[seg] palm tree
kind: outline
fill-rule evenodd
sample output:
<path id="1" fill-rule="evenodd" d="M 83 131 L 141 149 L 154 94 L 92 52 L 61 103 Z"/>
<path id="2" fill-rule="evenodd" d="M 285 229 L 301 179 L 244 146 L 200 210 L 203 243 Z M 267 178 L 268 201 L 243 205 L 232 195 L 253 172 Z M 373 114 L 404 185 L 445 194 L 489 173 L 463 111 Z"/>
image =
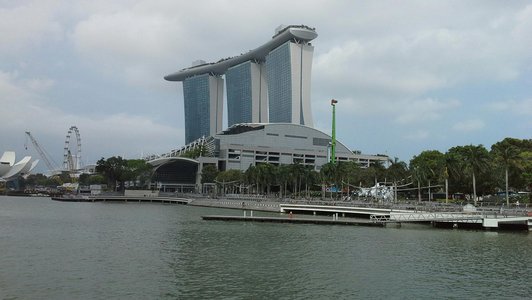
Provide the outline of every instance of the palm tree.
<path id="1" fill-rule="evenodd" d="M 510 139 L 506 139 L 493 145 L 491 149 L 496 161 L 500 163 L 504 167 L 505 173 L 505 195 L 507 206 L 509 206 L 509 187 L 508 189 L 509 183 L 509 168 L 517 163 L 520 158 L 520 153 L 519 149 L 510 143 Z"/>
<path id="2" fill-rule="evenodd" d="M 264 164 L 259 164 L 257 167 L 259 175 L 258 176 L 262 186 L 266 186 L 266 192 L 268 196 L 270 195 L 271 191 L 271 186 L 275 181 L 275 177 L 274 166 L 268 163 L 262 163 Z"/>
<path id="3" fill-rule="evenodd" d="M 322 166 L 320 170 L 320 173 L 322 181 L 322 188 L 323 192 L 325 190 L 325 186 L 331 185 L 335 183 L 336 173 L 336 164 L 330 162 L 323 165 Z M 332 197 L 332 190 L 331 192 L 331 199 Z M 321 196 L 324 198 L 325 194 Z"/>
<path id="4" fill-rule="evenodd" d="M 390 160 L 391 164 L 389 167 L 386 171 L 386 173 L 387 177 L 391 178 L 393 182 L 394 192 L 394 201 L 397 201 L 397 188 L 398 182 L 402 181 L 408 177 L 408 173 L 407 175 L 408 170 L 407 166 L 405 162 L 401 161 L 396 157 L 395 157 L 393 161 Z"/>
<path id="5" fill-rule="evenodd" d="M 458 188 L 463 188 L 460 183 L 464 181 L 464 165 L 463 160 L 461 155 L 460 155 L 462 147 L 452 147 L 449 151 L 445 153 L 444 162 L 444 175 L 446 187 L 446 195 L 448 198 L 449 188 L 449 181 L 452 181 L 455 190 Z"/>
<path id="6" fill-rule="evenodd" d="M 418 166 L 411 166 L 410 169 L 412 173 L 412 178 L 413 178 L 417 181 L 417 185 L 418 187 L 417 189 L 418 193 L 418 202 L 421 202 L 421 182 L 424 178 L 425 176 L 422 169 Z"/>
<path id="7" fill-rule="evenodd" d="M 301 194 L 300 193 L 301 187 L 301 181 L 302 177 L 304 174 L 304 166 L 298 163 L 297 163 L 290 165 L 290 174 L 293 180 L 293 193 L 297 195 Z"/>
<path id="8" fill-rule="evenodd" d="M 473 192 L 473 196 L 474 204 L 477 205 L 476 180 L 476 174 L 482 173 L 488 165 L 489 161 L 489 155 L 486 149 L 481 145 L 476 146 L 470 145 L 464 147 L 465 149 L 464 157 L 466 165 L 469 169 L 472 174 Z"/>
<path id="9" fill-rule="evenodd" d="M 256 185 L 257 193 L 258 193 L 259 188 L 257 185 L 258 184 L 257 175 L 258 172 L 256 166 L 250 165 L 248 169 L 244 172 L 244 177 L 245 181 L 248 185 L 248 192 L 251 193 L 251 187 L 254 185 Z"/>
<path id="10" fill-rule="evenodd" d="M 283 193 L 285 197 L 287 194 L 288 186 L 288 182 L 290 178 L 290 165 L 279 165 L 277 168 L 277 179 L 280 186 L 280 197 L 283 198 Z"/>

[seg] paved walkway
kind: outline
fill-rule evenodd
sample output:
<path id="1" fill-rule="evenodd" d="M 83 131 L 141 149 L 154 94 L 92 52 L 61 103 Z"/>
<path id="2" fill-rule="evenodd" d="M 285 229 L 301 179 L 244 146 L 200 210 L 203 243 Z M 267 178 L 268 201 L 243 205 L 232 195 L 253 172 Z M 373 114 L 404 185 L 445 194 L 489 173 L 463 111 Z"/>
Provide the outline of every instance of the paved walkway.
<path id="1" fill-rule="evenodd" d="M 239 209 L 250 210 L 279 212 L 280 210 L 279 202 L 262 201 L 244 200 L 215 199 L 209 198 L 203 198 L 201 199 L 192 199 L 188 204 L 194 206 L 215 207 L 224 208 Z"/>

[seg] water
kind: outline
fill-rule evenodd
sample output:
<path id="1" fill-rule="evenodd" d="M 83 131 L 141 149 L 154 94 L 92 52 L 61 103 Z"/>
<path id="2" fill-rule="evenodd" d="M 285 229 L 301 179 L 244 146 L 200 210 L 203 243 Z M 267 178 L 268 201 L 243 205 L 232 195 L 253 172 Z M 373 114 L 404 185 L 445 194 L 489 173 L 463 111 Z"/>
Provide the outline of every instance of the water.
<path id="1" fill-rule="evenodd" d="M 445 230 L 416 225 L 399 228 L 385 228 L 203 221 L 199 216 L 207 214 L 230 214 L 241 215 L 240 211 L 186 206 L 139 203 L 66 203 L 53 201 L 48 198 L 0 197 L 0 299 L 334 299 L 376 298 L 407 299 L 521 298 L 529 299 L 532 294 L 532 235 L 528 233 Z"/>

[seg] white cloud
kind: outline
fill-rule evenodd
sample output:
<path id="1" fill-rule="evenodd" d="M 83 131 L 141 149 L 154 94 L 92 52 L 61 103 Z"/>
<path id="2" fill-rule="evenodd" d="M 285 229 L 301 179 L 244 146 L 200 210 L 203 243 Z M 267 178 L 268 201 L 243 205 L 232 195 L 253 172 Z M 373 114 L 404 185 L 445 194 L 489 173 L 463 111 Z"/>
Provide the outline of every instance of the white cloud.
<path id="1" fill-rule="evenodd" d="M 383 98 L 378 97 L 372 98 L 365 98 L 361 97 L 353 98 L 347 98 L 339 100 L 338 108 L 340 114 L 362 116 L 375 116 L 376 119 L 384 118 L 388 120 L 392 120 L 396 123 L 401 125 L 414 124 L 439 120 L 446 114 L 462 105 L 460 101 L 454 99 L 444 100 L 431 98 L 409 99 L 399 99 L 392 97 L 383 96 Z M 325 101 L 322 101 L 314 107 L 319 111 L 327 110 Z"/>
<path id="2" fill-rule="evenodd" d="M 182 130 L 154 122 L 153 120 L 145 116 L 122 113 L 107 115 L 89 116 L 77 111 L 69 112 L 47 106 L 43 98 L 36 93 L 28 92 L 26 81 L 18 80 L 14 75 L 4 72 L 0 72 L 0 107 L 9 108 L 7 113 L 2 115 L 2 125 L 0 129 L 0 134 L 3 138 L 0 144 L 1 148 L 21 147 L 24 131 L 31 131 L 53 157 L 59 162 L 62 157 L 63 145 L 69 126 L 76 125 L 79 129 L 81 134 L 83 155 L 93 162 L 102 156 L 123 155 L 129 158 L 133 157 L 138 158 L 141 153 L 159 153 L 167 151 L 175 147 L 183 138 L 184 134 Z M 47 82 L 41 79 L 35 79 L 28 82 Z"/>
<path id="3" fill-rule="evenodd" d="M 485 127 L 485 123 L 482 120 L 478 119 L 472 119 L 470 120 L 466 120 L 457 122 L 453 124 L 452 129 L 456 131 L 465 132 L 477 131 L 482 129 Z"/>
<path id="4" fill-rule="evenodd" d="M 0 54 L 7 55 L 20 55 L 21 52 L 27 52 L 38 46 L 45 41 L 62 39 L 63 33 L 62 27 L 54 18 L 54 13 L 59 4 L 59 1 L 53 1 L 43 0 L 41 1 L 28 1 L 17 6 L 9 7 L 0 5 L 0 44 Z"/>
<path id="5" fill-rule="evenodd" d="M 402 102 L 396 112 L 397 116 L 396 121 L 401 124 L 424 122 L 439 120 L 440 118 L 450 110 L 458 107 L 461 105 L 459 101 L 455 100 L 445 101 L 429 98 L 420 100 L 408 101 Z"/>
<path id="6" fill-rule="evenodd" d="M 520 40 L 513 40 L 504 35 L 482 29 L 466 30 L 441 29 L 413 31 L 408 35 L 394 35 L 392 31 L 388 36 L 373 38 L 349 40 L 316 57 L 315 74 L 321 86 L 329 86 L 334 89 L 351 90 L 358 93 L 370 91 L 374 94 L 386 93 L 400 95 L 417 95 L 433 90 L 483 80 L 505 81 L 515 79 L 521 71 L 522 64 L 528 57 L 518 52 L 525 47 Z M 512 43 L 512 47 L 506 46 Z"/>
<path id="7" fill-rule="evenodd" d="M 407 133 L 405 136 L 406 139 L 413 140 L 424 140 L 428 138 L 429 136 L 429 132 L 426 130 L 419 129 L 412 132 Z"/>
<path id="8" fill-rule="evenodd" d="M 72 35 L 73 41 L 77 50 L 85 60 L 91 63 L 94 68 L 112 77 L 122 77 L 127 81 L 136 85 L 156 82 L 160 83 L 164 74 L 162 67 L 172 62 L 173 55 L 179 56 L 179 52 L 174 53 L 176 38 L 181 45 L 186 45 L 186 34 L 180 29 L 182 28 L 177 19 L 162 18 L 156 15 L 144 15 L 126 10 L 107 14 L 95 14 L 77 25 Z"/>
<path id="9" fill-rule="evenodd" d="M 487 106 L 492 110 L 498 112 L 505 112 L 505 111 L 513 113 L 519 115 L 532 116 L 532 98 L 519 101 L 513 100 L 494 102 Z"/>
<path id="10" fill-rule="evenodd" d="M 33 78 L 25 81 L 25 86 L 30 90 L 37 92 L 44 91 L 48 90 L 54 86 L 55 82 L 53 79 L 45 78 Z"/>
<path id="11" fill-rule="evenodd" d="M 532 49 L 532 4 L 530 4 L 522 10 L 516 13 L 515 19 L 516 21 L 516 26 L 512 29 L 511 34 L 514 40 L 519 40 L 523 46 L 520 50 L 522 55 L 530 57 L 530 49 Z"/>
<path id="12" fill-rule="evenodd" d="M 77 124 L 88 147 L 104 140 L 106 145 L 92 153 L 107 151 L 121 155 L 140 147 L 169 150 L 183 141 L 183 129 L 175 129 L 161 124 L 183 123 L 179 118 L 183 112 L 181 86 L 163 81 L 164 75 L 188 66 L 194 60 L 216 61 L 222 57 L 233 56 L 259 46 L 272 36 L 274 28 L 281 24 L 306 24 L 317 28 L 319 36 L 313 43 L 315 47 L 312 84 L 313 108 L 316 126 L 330 129 L 329 98 L 336 98 L 340 101 L 337 112 L 348 127 L 361 121 L 366 128 L 377 128 L 385 123 L 387 134 L 430 143 L 444 116 L 446 122 L 464 130 L 482 127 L 485 110 L 472 112 L 471 106 L 481 107 L 482 94 L 475 99 L 477 91 L 489 85 L 516 91 L 506 99 L 529 99 L 491 103 L 490 108 L 526 117 L 508 121 L 504 130 L 527 127 L 520 136 L 529 134 L 530 125 L 523 126 L 523 120 L 532 115 L 532 99 L 526 86 L 532 61 L 532 5 L 521 2 L 473 1 L 369 1 L 365 2 L 337 1 L 224 1 L 124 0 L 116 1 L 94 0 L 66 1 L 56 0 L 19 0 L 0 3 L 0 104 L 14 113 L 3 120 L 1 146 L 18 143 L 13 137 L 26 129 L 37 131 L 43 140 L 60 145 L 69 126 Z M 344 142 L 353 144 L 374 139 L 369 129 Z M 478 120 L 455 123 L 468 113 Z M 165 113 L 157 113 L 158 104 Z M 393 147 L 409 148 L 399 143 Z"/>

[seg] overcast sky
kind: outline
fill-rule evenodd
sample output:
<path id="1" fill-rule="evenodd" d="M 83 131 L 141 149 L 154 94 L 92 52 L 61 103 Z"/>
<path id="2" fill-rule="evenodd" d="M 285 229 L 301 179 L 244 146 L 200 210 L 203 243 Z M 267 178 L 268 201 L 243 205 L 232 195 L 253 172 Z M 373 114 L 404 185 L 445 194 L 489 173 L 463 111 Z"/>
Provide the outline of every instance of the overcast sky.
<path id="1" fill-rule="evenodd" d="M 65 138 L 70 125 L 79 127 L 82 141 L 82 158 L 85 163 L 95 163 L 99 158 L 120 155 L 127 158 L 138 158 L 141 154 L 162 153 L 184 145 L 184 109 L 181 83 L 163 81 L 163 76 L 189 66 L 195 60 L 214 61 L 246 52 L 268 42 L 278 25 L 303 24 L 316 28 L 319 37 L 312 42 L 315 48 L 312 72 L 312 109 L 316 128 L 330 134 L 331 120 L 330 99 L 337 99 L 337 138 L 349 148 L 371 154 L 381 153 L 407 161 L 424 150 L 434 149 L 444 152 L 455 145 L 484 144 L 487 148 L 506 137 L 532 138 L 532 3 L 528 1 L 271 1 L 234 0 L 230 1 L 178 1 L 174 0 L 104 1 L 48 1 L 0 0 L 0 151 L 15 150 L 19 159 L 25 155 L 39 156 L 31 145 L 25 150 L 25 131 L 30 131 L 57 163 L 61 165 Z"/>

